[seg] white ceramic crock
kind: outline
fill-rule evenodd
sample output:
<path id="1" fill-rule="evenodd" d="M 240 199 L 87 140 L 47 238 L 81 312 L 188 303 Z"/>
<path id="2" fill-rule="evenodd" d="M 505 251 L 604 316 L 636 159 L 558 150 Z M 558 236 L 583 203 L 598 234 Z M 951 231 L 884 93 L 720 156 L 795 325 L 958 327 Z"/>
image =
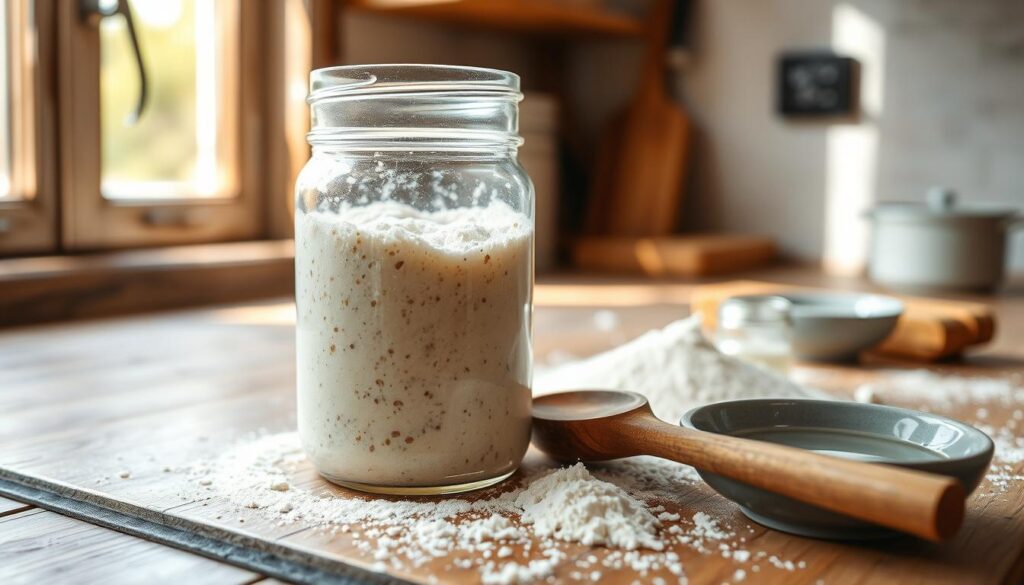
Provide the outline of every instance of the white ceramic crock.
<path id="1" fill-rule="evenodd" d="M 927 205 L 915 203 L 883 203 L 866 213 L 873 224 L 868 275 L 873 281 L 890 287 L 915 289 L 993 289 L 1003 281 L 1009 229 L 1022 226 L 1021 217 L 1012 209 L 987 205 L 957 205 L 955 193 L 946 188 L 934 188 L 928 192 Z"/>

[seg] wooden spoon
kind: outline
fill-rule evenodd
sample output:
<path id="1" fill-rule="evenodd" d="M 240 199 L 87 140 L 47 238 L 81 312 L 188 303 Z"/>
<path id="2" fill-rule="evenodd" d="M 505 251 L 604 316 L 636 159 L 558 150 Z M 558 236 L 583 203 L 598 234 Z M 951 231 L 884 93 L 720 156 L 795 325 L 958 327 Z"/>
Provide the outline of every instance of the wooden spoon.
<path id="1" fill-rule="evenodd" d="M 637 393 L 597 390 L 559 393 L 536 397 L 533 402 L 533 443 L 558 461 L 598 461 L 640 455 L 653 455 L 689 465 L 835 512 L 935 541 L 941 541 L 953 535 L 961 525 L 964 513 L 965 490 L 959 482 L 953 478 L 889 466 L 872 464 L 823 455 L 792 447 L 689 429 L 662 421 L 654 416 L 645 397 Z"/>

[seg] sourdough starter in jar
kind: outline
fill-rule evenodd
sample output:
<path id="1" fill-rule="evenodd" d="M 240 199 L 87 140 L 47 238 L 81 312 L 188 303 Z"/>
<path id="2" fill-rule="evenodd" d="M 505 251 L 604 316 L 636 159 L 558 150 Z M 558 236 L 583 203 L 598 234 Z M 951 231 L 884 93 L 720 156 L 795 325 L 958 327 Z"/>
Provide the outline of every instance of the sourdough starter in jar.
<path id="1" fill-rule="evenodd" d="M 529 443 L 531 353 L 529 324 L 532 283 L 532 222 L 527 216 L 496 200 L 485 207 L 425 212 L 395 201 L 381 201 L 336 212 L 298 212 L 296 225 L 298 412 L 302 444 L 319 472 L 332 481 L 374 491 L 376 486 L 446 486 L 500 478 L 516 470 Z"/>

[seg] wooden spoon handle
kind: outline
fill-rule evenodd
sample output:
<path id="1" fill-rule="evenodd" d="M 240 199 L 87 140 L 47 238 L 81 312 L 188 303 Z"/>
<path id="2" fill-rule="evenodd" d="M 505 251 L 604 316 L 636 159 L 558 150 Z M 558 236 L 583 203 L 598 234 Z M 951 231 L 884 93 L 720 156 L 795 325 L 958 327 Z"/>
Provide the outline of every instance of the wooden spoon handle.
<path id="1" fill-rule="evenodd" d="M 657 456 L 689 465 L 835 512 L 936 541 L 950 537 L 957 531 L 963 519 L 965 492 L 960 482 L 953 478 L 877 464 L 872 464 L 823 455 L 792 447 L 689 429 L 666 423 L 649 414 L 639 414 L 623 422 L 618 439 L 639 453 Z"/>

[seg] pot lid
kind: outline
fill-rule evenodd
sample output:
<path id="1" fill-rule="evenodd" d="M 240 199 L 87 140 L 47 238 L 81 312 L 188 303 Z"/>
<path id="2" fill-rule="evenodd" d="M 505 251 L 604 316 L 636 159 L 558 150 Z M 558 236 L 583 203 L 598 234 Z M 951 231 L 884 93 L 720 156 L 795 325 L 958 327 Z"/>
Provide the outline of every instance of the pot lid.
<path id="1" fill-rule="evenodd" d="M 925 203 L 913 202 L 897 202 L 881 203 L 871 210 L 869 214 L 877 217 L 933 219 L 940 218 L 973 218 L 1004 219 L 1016 216 L 1017 210 L 996 204 L 981 203 L 967 204 L 958 204 L 956 191 L 946 187 L 933 187 L 928 190 Z"/>

